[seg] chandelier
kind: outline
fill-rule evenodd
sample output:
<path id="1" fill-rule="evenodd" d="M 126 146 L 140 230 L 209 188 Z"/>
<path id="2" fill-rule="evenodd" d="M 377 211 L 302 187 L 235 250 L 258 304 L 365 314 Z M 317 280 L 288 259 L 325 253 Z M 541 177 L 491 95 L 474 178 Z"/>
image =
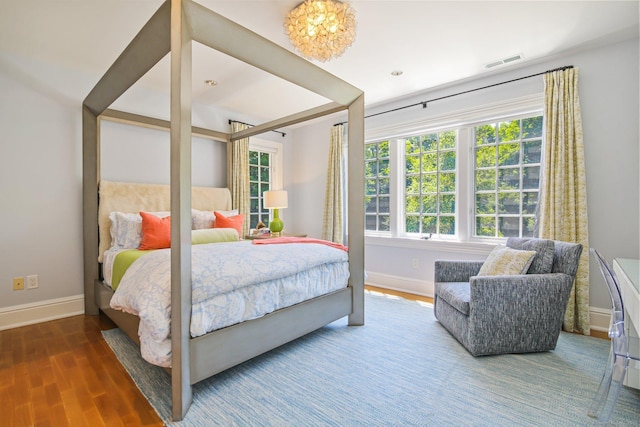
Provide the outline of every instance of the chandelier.
<path id="1" fill-rule="evenodd" d="M 354 11 L 348 4 L 333 0 L 307 0 L 298 5 L 286 15 L 284 25 L 285 31 L 294 47 L 302 56 L 308 59 L 315 59 L 324 62 L 340 55 L 354 42 L 356 24 Z"/>

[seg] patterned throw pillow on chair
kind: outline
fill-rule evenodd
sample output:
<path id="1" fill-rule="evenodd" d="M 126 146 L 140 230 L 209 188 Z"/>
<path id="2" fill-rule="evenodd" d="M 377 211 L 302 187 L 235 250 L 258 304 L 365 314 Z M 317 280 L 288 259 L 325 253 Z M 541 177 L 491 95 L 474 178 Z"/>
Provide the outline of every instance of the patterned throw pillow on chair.
<path id="1" fill-rule="evenodd" d="M 499 245 L 493 249 L 479 271 L 478 276 L 514 275 L 525 274 L 529 268 L 537 251 L 530 251 L 513 249 L 503 245 Z"/>

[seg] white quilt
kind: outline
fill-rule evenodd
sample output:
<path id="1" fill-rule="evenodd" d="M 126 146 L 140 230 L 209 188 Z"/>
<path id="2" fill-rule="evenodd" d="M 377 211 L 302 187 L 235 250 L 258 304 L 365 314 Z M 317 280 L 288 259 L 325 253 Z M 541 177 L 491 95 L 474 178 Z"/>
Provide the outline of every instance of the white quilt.
<path id="1" fill-rule="evenodd" d="M 347 252 L 321 244 L 302 243 L 263 245 L 255 245 L 246 241 L 240 242 L 196 245 L 192 246 L 192 316 L 190 330 L 192 338 L 217 329 L 262 316 L 273 311 L 347 286 L 349 274 Z M 171 364 L 170 323 L 170 249 L 155 250 L 135 261 L 124 275 L 111 301 L 111 307 L 139 316 L 140 320 L 139 331 L 142 357 L 151 363 L 168 368 Z"/>

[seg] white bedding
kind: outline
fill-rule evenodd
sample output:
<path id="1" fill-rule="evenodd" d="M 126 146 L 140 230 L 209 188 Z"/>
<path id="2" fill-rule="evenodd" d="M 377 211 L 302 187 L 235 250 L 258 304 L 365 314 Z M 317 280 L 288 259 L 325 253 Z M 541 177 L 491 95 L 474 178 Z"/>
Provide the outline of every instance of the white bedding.
<path id="1" fill-rule="evenodd" d="M 110 248 L 110 249 L 104 252 L 103 259 L 102 269 L 103 279 L 104 283 L 111 289 L 111 280 L 113 272 L 113 264 L 115 260 L 117 254 L 127 249 Z"/>
<path id="2" fill-rule="evenodd" d="M 345 251 L 321 244 L 303 243 L 255 245 L 250 241 L 196 245 L 192 247 L 192 316 L 190 330 L 192 338 L 217 329 L 262 316 L 275 310 L 346 287 L 349 275 L 348 256 Z M 139 331 L 142 357 L 155 365 L 167 367 L 171 366 L 170 321 L 170 249 L 154 251 L 136 260 L 124 275 L 111 301 L 111 307 L 140 316 Z"/>

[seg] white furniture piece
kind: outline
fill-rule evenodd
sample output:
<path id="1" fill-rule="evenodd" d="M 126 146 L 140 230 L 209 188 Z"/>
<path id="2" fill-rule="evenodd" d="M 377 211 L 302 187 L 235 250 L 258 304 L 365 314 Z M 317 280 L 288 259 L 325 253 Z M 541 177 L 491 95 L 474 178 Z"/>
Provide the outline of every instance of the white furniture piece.
<path id="1" fill-rule="evenodd" d="M 626 325 L 628 325 L 627 336 L 636 338 L 640 337 L 640 260 L 634 259 L 629 259 L 617 258 L 613 260 L 613 268 L 619 283 L 622 299 L 624 303 Z M 628 369 L 624 385 L 638 389 L 640 389 L 640 365 L 631 363 Z M 640 354 L 640 349 L 635 349 L 635 354 Z M 639 340 L 630 340 L 636 342 Z M 630 352 L 634 350 L 630 348 Z"/>
<path id="2" fill-rule="evenodd" d="M 617 401 L 626 379 L 629 368 L 640 362 L 638 338 L 627 336 L 629 328 L 628 317 L 624 307 L 620 282 L 616 274 L 601 254 L 594 248 L 590 248 L 591 255 L 597 260 L 611 298 L 612 307 L 611 322 L 608 335 L 611 340 L 611 347 L 608 361 L 596 393 L 588 410 L 588 415 L 607 425 L 615 408 Z"/>

